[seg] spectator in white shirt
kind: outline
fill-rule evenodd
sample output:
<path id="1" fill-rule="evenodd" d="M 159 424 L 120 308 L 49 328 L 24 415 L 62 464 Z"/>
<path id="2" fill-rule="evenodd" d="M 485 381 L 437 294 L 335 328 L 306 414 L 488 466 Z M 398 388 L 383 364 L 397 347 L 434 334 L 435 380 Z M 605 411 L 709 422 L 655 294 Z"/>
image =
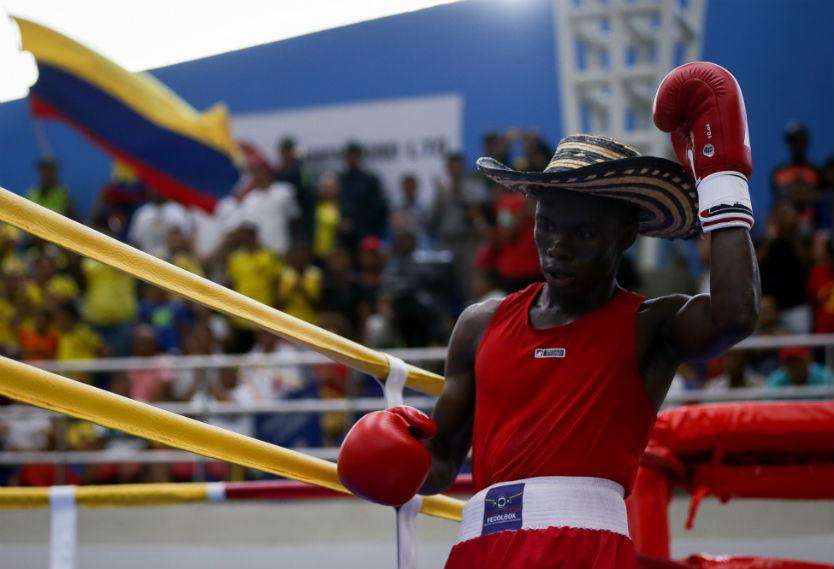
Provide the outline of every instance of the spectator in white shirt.
<path id="1" fill-rule="evenodd" d="M 240 199 L 236 219 L 238 223 L 253 223 L 258 229 L 258 233 L 264 246 L 282 255 L 289 249 L 291 237 L 291 222 L 300 215 L 300 209 L 296 201 L 293 187 L 286 183 L 274 181 L 268 164 L 259 164 L 252 169 L 252 188 Z"/>
<path id="2" fill-rule="evenodd" d="M 256 146 L 246 141 L 240 143 L 246 162 L 246 171 L 239 181 L 232 194 L 225 196 L 218 201 L 212 215 L 192 207 L 191 213 L 195 229 L 195 245 L 198 256 L 204 259 L 213 256 L 222 245 L 224 237 L 245 223 L 251 223 L 257 226 L 263 245 L 280 254 L 286 253 L 291 239 L 291 223 L 301 215 L 294 188 L 289 183 L 275 181 L 270 163 Z"/>
<path id="3" fill-rule="evenodd" d="M 247 177 L 236 187 L 233 193 L 225 196 L 218 200 L 213 212 L 209 213 L 195 206 L 190 209 L 194 231 L 195 251 L 200 259 L 210 258 L 222 244 L 224 237 L 232 231 L 238 228 L 241 223 L 241 210 L 240 205 L 243 198 L 251 188 L 251 180 Z"/>
<path id="4" fill-rule="evenodd" d="M 300 365 L 283 365 L 279 367 L 271 366 L 267 367 L 263 366 L 245 368 L 241 368 L 241 387 L 251 393 L 254 400 L 276 400 L 302 388 L 305 383 L 304 372 Z M 292 344 L 266 331 L 258 331 L 255 344 L 248 354 L 252 359 L 256 360 L 268 354 L 278 354 L 291 356 L 298 354 L 301 350 Z"/>
<path id="5" fill-rule="evenodd" d="M 149 201 L 138 209 L 132 219 L 128 234 L 128 240 L 140 249 L 159 258 L 164 258 L 168 255 L 167 242 L 167 236 L 171 230 L 177 228 L 187 235 L 192 233 L 192 220 L 187 209 L 179 203 L 166 199 L 163 195 L 155 191 L 150 191 Z"/>
<path id="6" fill-rule="evenodd" d="M 13 404 L 3 408 L 0 420 L 0 449 L 8 451 L 37 451 L 48 450 L 53 446 L 55 431 L 53 420 L 58 416 L 52 413 L 35 409 L 29 406 Z"/>
<path id="7" fill-rule="evenodd" d="M 195 406 L 200 407 L 216 402 L 237 404 L 243 407 L 249 407 L 257 402 L 254 394 L 239 381 L 238 370 L 233 368 L 224 368 L 219 370 L 208 391 L 199 391 L 194 394 L 191 401 Z M 208 418 L 207 423 L 247 436 L 255 436 L 255 415 L 251 413 L 229 413 L 212 415 Z"/>

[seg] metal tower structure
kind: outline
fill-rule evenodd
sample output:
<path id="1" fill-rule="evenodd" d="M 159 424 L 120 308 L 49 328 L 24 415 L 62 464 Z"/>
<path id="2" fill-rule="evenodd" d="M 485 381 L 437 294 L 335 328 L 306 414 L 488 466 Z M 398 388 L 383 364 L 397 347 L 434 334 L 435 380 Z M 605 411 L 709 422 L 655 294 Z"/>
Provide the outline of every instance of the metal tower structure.
<path id="1" fill-rule="evenodd" d="M 584 132 L 613 137 L 634 147 L 644 154 L 667 156 L 671 150 L 667 135 L 654 128 L 651 116 L 653 95 L 662 78 L 675 66 L 698 58 L 700 54 L 706 0 L 555 0 L 557 75 L 561 87 L 562 116 L 566 134 Z M 660 250 L 656 239 L 641 239 L 638 255 L 638 265 L 649 269 L 657 266 Z"/>

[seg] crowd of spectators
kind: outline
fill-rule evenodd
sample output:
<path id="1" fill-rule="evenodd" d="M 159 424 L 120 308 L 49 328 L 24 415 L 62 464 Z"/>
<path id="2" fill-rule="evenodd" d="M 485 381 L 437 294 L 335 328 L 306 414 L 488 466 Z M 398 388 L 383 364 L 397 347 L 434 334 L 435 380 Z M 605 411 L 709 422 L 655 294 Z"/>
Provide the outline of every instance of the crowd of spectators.
<path id="1" fill-rule="evenodd" d="M 311 172 L 293 139 L 279 140 L 274 162 L 253 145 L 242 143 L 247 171 L 233 193 L 219 201 L 213 213 L 186 207 L 143 185 L 129 169 L 118 164 L 95 204 L 88 223 L 95 229 L 292 315 L 375 348 L 444 346 L 456 317 L 468 303 L 507 294 L 541 278 L 533 238 L 533 203 L 488 182 L 470 169 L 463 154 L 449 153 L 445 158 L 445 175 L 434 181 L 430 192 L 421 192 L 419 176 L 406 172 L 395 191 L 386 191 L 378 177 L 364 165 L 361 145 L 347 144 L 341 171 Z M 172 293 L 137 281 L 115 269 L 4 226 L 0 229 L 0 353 L 24 360 L 70 360 L 131 356 L 295 353 L 296 347 L 245 322 L 217 314 Z M 807 159 L 808 130 L 792 123 L 785 131 L 790 160 L 772 171 L 773 205 L 756 241 L 764 294 L 759 336 L 792 333 L 834 333 L 834 249 L 831 242 L 834 201 L 834 157 L 820 169 Z M 72 372 L 71 377 L 144 402 L 234 401 L 242 404 L 293 397 L 339 398 L 370 393 L 374 384 L 338 364 L 217 370 L 172 370 L 163 366 L 117 373 Z M 831 384 L 832 378 L 820 355 L 806 348 L 788 347 L 777 351 L 737 351 L 702 365 L 682 366 L 674 389 Z M 59 433 L 52 419 L 8 408 L 0 417 L 0 438 L 4 450 L 148 448 L 146 443 L 81 422 L 70 421 Z M 351 420 L 346 414 L 331 413 L 282 422 L 250 415 L 216 417 L 210 422 L 287 445 L 336 445 Z M 510 131 L 485 135 L 483 153 L 523 170 L 544 170 L 551 155 L 551 147 L 534 132 Z M 105 465 L 71 470 L 72 481 L 106 482 L 190 479 L 194 468 L 190 465 Z M 51 158 L 37 162 L 38 179 L 27 197 L 62 214 L 77 217 L 71 193 L 61 182 L 59 164 Z M 16 484 L 48 484 L 55 481 L 55 469 L 46 464 L 3 471 Z M 707 287 L 709 270 L 708 241 L 699 242 L 701 268 L 689 278 L 691 294 Z M 629 255 L 624 262 L 619 283 L 640 291 L 641 277 Z M 229 474 L 222 471 L 207 473 L 218 478 Z"/>
<path id="2" fill-rule="evenodd" d="M 832 247 L 834 203 L 834 155 L 821 167 L 812 163 L 807 154 L 811 135 L 804 125 L 793 122 L 786 126 L 784 136 L 788 160 L 773 169 L 771 177 L 772 204 L 766 217 L 756 220 L 764 227 L 757 230 L 754 242 L 762 280 L 762 308 L 756 336 L 767 336 L 834 332 L 834 251 Z M 730 352 L 723 357 L 698 366 L 688 365 L 681 368 L 676 388 L 699 387 L 718 390 L 760 386 L 782 387 L 794 385 L 832 385 L 832 371 L 823 364 L 824 351 L 787 345 L 779 350 L 751 350 Z M 702 271 L 694 292 L 707 292 L 709 280 L 709 241 L 705 239 L 698 244 Z"/>

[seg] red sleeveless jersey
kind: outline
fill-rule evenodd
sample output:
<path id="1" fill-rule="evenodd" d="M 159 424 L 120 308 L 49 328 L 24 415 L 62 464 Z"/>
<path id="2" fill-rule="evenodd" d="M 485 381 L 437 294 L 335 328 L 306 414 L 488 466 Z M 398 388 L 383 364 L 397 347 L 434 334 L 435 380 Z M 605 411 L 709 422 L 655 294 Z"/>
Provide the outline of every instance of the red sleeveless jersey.
<path id="1" fill-rule="evenodd" d="M 609 302 L 571 323 L 543 330 L 534 329 L 529 322 L 529 311 L 544 284 L 537 283 L 506 297 L 496 311 L 476 353 L 476 399 L 472 449 L 473 478 L 476 491 L 499 482 L 542 476 L 587 476 L 605 478 L 619 483 L 629 492 L 657 412 L 645 391 L 638 368 L 636 344 L 636 311 L 645 298 L 620 289 Z"/>

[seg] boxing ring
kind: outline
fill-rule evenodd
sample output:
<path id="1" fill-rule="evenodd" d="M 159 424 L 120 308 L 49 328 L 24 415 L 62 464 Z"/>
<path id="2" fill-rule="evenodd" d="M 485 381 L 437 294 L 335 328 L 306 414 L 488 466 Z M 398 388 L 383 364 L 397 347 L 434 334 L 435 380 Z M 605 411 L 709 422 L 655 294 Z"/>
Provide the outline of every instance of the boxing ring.
<path id="1" fill-rule="evenodd" d="M 752 500 L 811 501 L 834 518 L 834 509 L 830 501 L 834 499 L 834 402 L 753 402 L 692 405 L 668 410 L 659 414 L 640 466 L 632 493 L 627 501 L 630 533 L 639 552 L 655 558 L 669 559 L 671 550 L 669 507 L 675 489 L 682 490 L 691 497 L 684 525 L 687 530 L 694 526 L 699 507 L 707 497 L 716 497 L 722 504 L 734 499 Z M 807 567 L 800 562 L 772 563 L 766 566 L 774 569 Z M 730 567 L 756 567 L 742 559 Z M 711 566 L 693 557 L 690 562 L 694 567 Z M 825 554 L 834 560 L 834 546 Z"/>
<path id="2" fill-rule="evenodd" d="M 133 276 L 231 316 L 244 319 L 264 329 L 385 382 L 392 370 L 401 369 L 407 386 L 431 396 L 441 393 L 443 377 L 390 357 L 281 312 L 133 248 L 0 188 L 0 220 L 41 238 L 121 270 Z M 339 482 L 334 463 L 251 438 L 160 409 L 0 356 L 0 395 L 28 404 L 92 422 L 173 447 L 320 487 L 335 493 L 349 493 Z M 6 508 L 51 506 L 54 542 L 74 542 L 76 504 L 106 505 L 108 500 L 130 501 L 131 495 L 135 503 L 185 503 L 234 495 L 233 486 L 189 485 L 167 485 L 163 488 L 111 487 L 106 489 L 61 487 L 50 489 L 0 489 L 0 505 Z M 654 476 L 645 474 L 638 493 L 640 513 L 629 515 L 637 545 L 660 557 L 668 557 L 668 530 L 663 537 L 662 510 L 667 502 L 672 483 L 663 483 L 673 455 L 681 449 L 674 447 L 664 454 L 663 470 L 650 468 L 648 461 L 641 472 L 654 472 Z M 442 494 L 423 498 L 420 510 L 423 514 L 451 521 L 460 520 L 463 502 Z M 73 559 L 61 559 L 60 547 L 54 545 L 53 569 L 73 567 Z M 831 426 L 832 404 L 821 404 L 823 429 Z M 826 456 L 831 469 L 833 449 L 827 448 L 812 452 Z M 820 565 L 784 564 L 767 567 L 816 567 Z M 682 480 L 688 469 L 671 470 Z M 812 476 L 834 472 L 823 468 Z M 732 567 L 755 567 L 736 563 Z M 832 498 L 820 492 L 817 498 Z M 455 528 L 447 527 L 451 538 Z M 712 432 L 713 440 L 722 433 Z"/>
<path id="3" fill-rule="evenodd" d="M 95 560 L 114 557 L 127 568 L 132 558 L 155 556 L 161 566 L 229 566 L 232 552 L 240 553 L 241 543 L 249 544 L 246 554 L 256 567 L 269 567 L 284 555 L 297 567 L 319 567 L 322 550 L 339 549 L 342 567 L 387 566 L 394 553 L 390 537 L 391 513 L 333 490 L 289 481 L 149 484 L 39 488 L 0 488 L 0 509 L 12 512 L 16 537 L 21 543 L 12 552 L 27 567 L 43 567 L 47 555 L 55 559 L 78 559 L 78 567 L 96 566 Z M 834 520 L 826 521 L 825 511 L 833 512 L 829 500 L 834 489 L 830 450 L 834 406 L 830 403 L 741 403 L 682 407 L 662 413 L 644 458 L 634 493 L 628 503 L 632 535 L 641 552 L 659 559 L 669 557 L 671 540 L 676 543 L 677 557 L 686 556 L 686 567 L 758 567 L 751 558 L 691 556 L 692 551 L 744 552 L 748 545 L 732 539 L 698 548 L 698 540 L 730 530 L 735 524 L 757 522 L 757 516 L 766 515 L 776 536 L 798 520 L 834 537 Z M 438 519 L 423 519 L 419 528 L 421 568 L 440 566 L 454 536 L 448 524 Z M 693 510 L 708 493 L 722 501 L 745 499 L 727 507 L 708 500 L 694 532 L 682 529 L 693 525 Z M 818 564 L 769 560 L 768 569 L 819 569 Z M 815 544 L 794 533 L 791 552 L 798 557 L 806 556 Z M 462 476 L 448 492 L 454 495 L 472 493 L 471 478 Z M 686 494 L 671 495 L 675 487 L 685 489 L 695 500 L 688 505 Z M 812 536 L 818 549 L 826 536 Z M 770 546 L 776 556 L 785 541 Z M 239 528 L 217 534 L 217 526 Z M 818 551 L 810 558 L 825 559 L 827 554 Z M 795 519 L 778 524 L 777 516 Z M 305 529 L 315 525 L 316 536 Z M 165 534 L 184 534 L 179 540 Z M 646 558 L 643 567 L 655 567 Z M 827 550 L 834 557 L 834 542 Z M 329 545 L 315 545 L 320 538 Z M 722 454 L 717 462 L 713 450 Z M 354 519 L 363 519 L 358 529 Z"/>

